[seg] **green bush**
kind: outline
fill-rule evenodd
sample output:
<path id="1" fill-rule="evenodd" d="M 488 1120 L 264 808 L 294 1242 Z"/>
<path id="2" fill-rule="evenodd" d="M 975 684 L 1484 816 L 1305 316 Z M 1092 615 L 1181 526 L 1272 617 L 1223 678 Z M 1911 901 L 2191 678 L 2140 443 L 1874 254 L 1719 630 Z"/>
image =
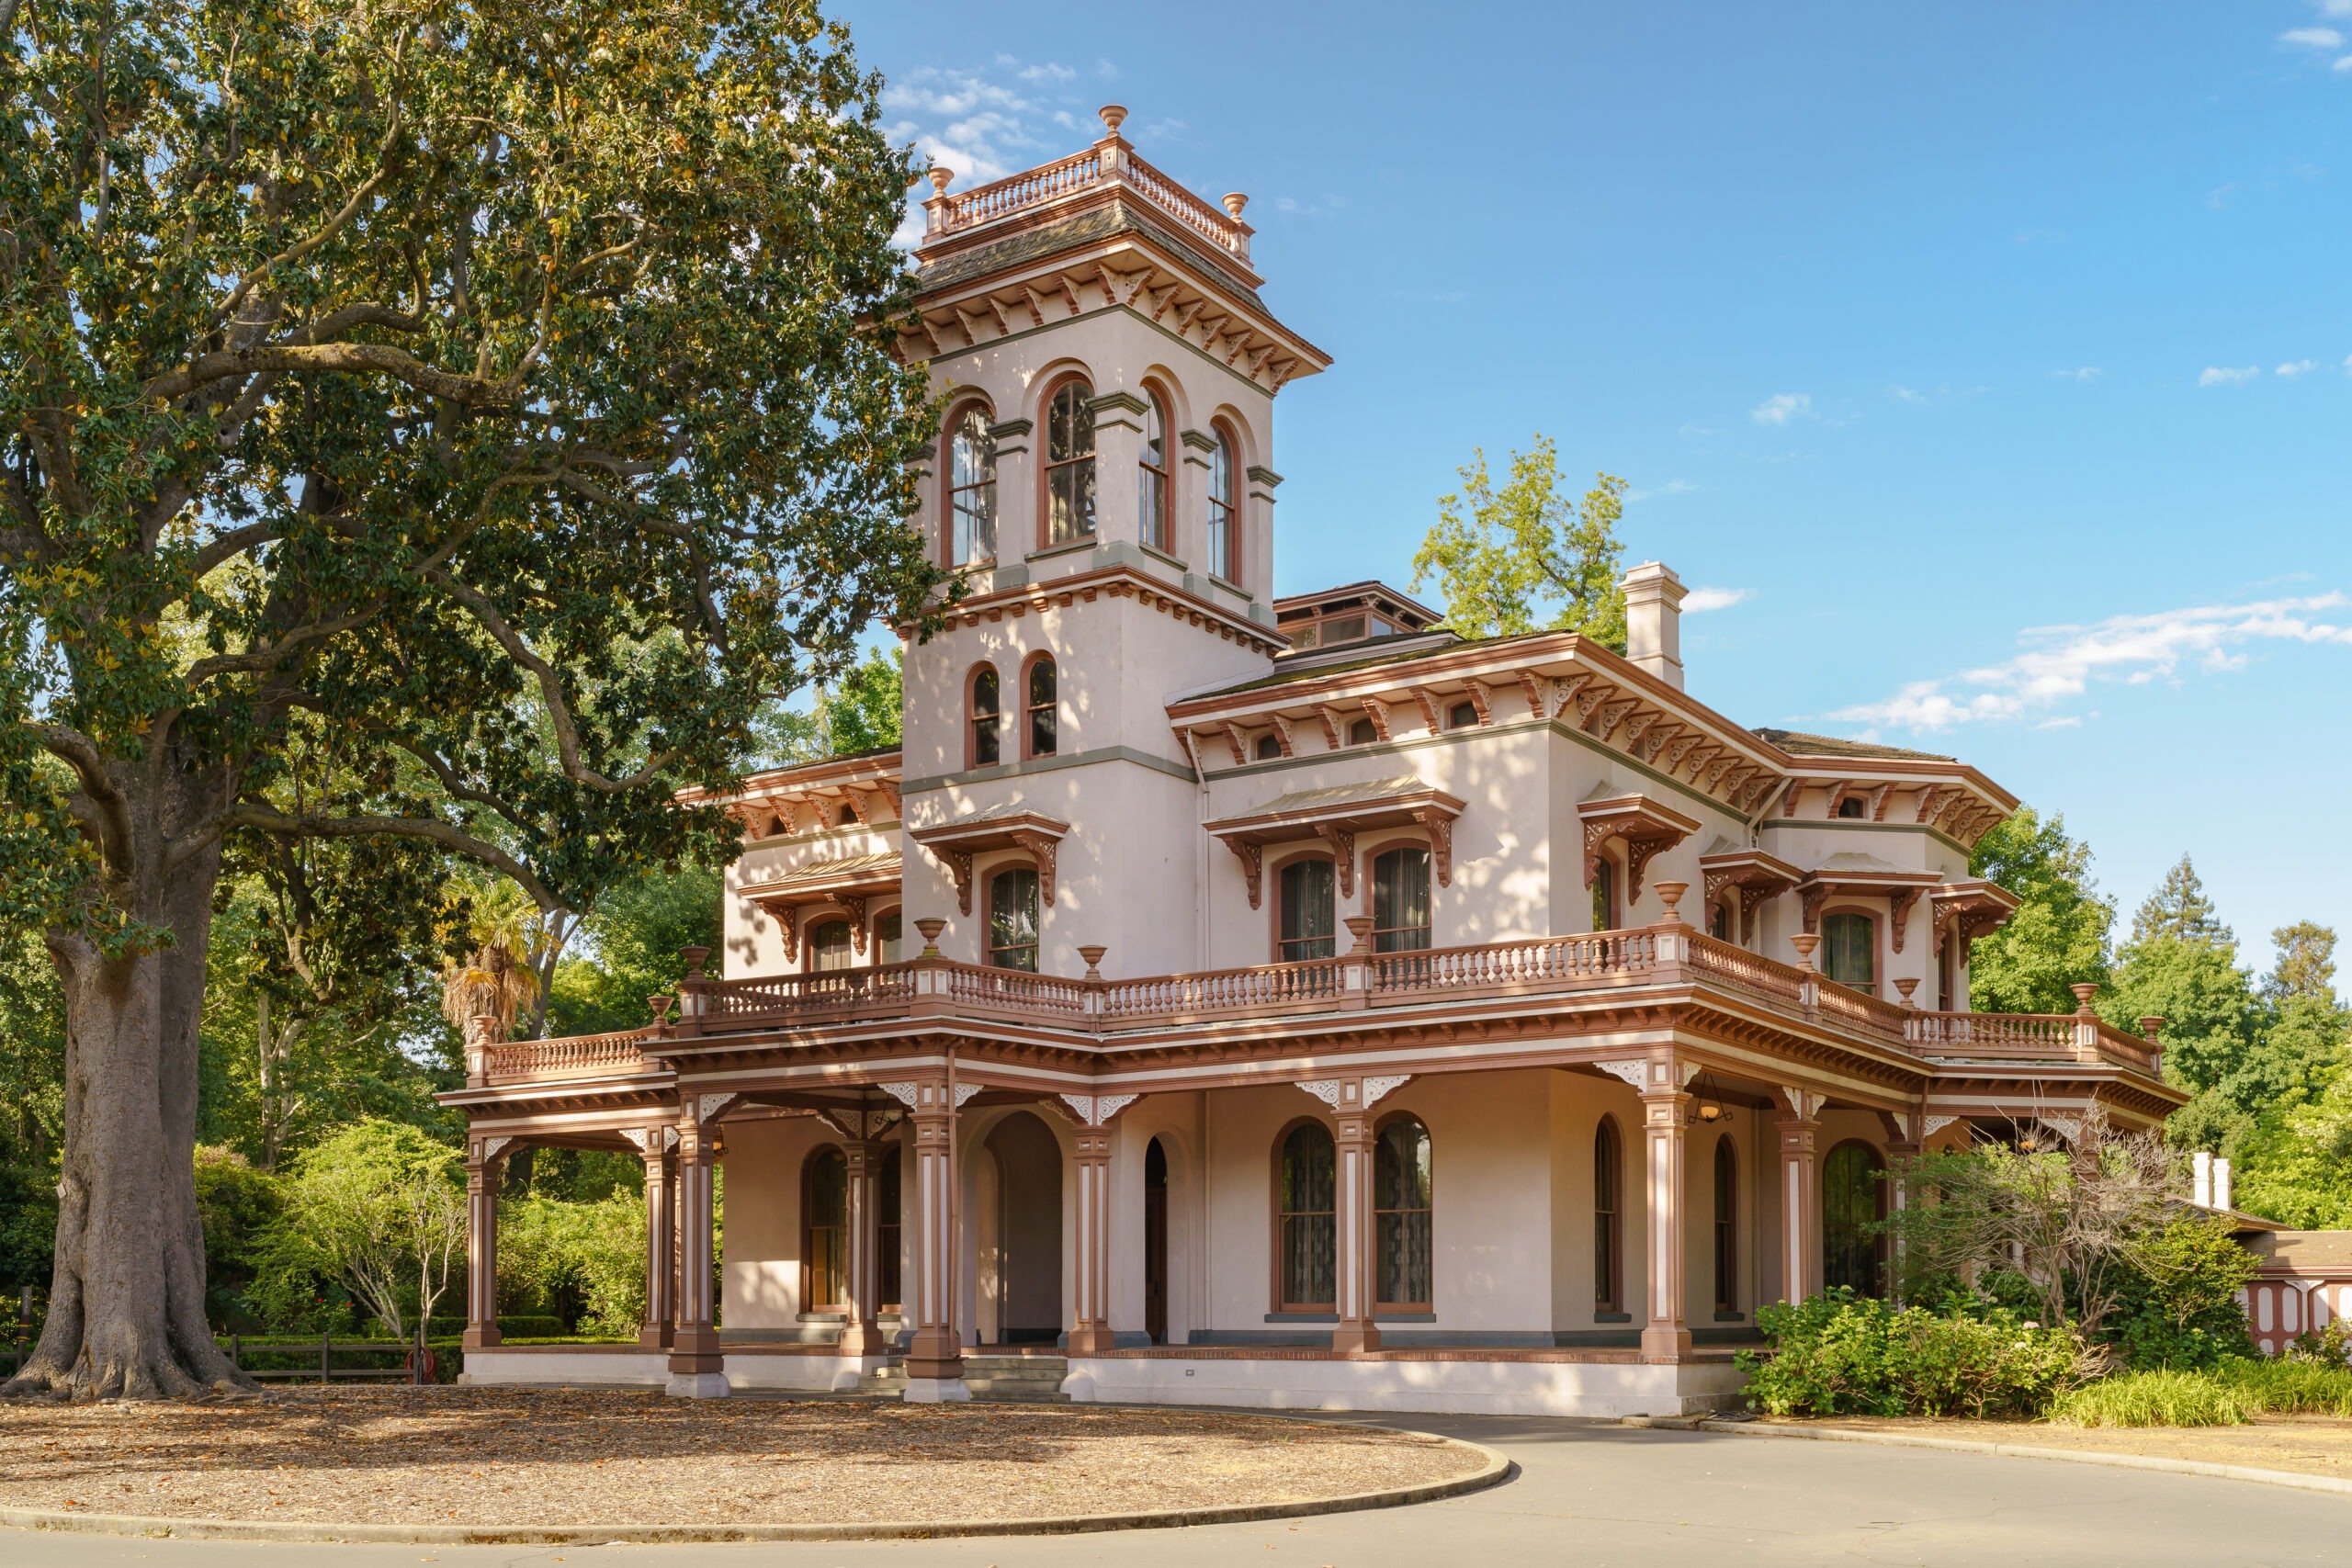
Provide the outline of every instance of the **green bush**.
<path id="1" fill-rule="evenodd" d="M 2120 1374 L 2065 1390 L 2052 1402 L 2049 1417 L 2056 1424 L 2087 1427 L 2197 1427 L 2244 1424 L 2255 1411 L 2245 1394 L 2212 1372 L 2164 1369 Z"/>
<path id="2" fill-rule="evenodd" d="M 636 1191 L 619 1190 L 594 1203 L 532 1197 L 501 1205 L 499 1269 L 501 1292 L 508 1302 L 539 1303 L 553 1317 L 576 1316 L 579 1329 L 622 1338 L 634 1337 L 645 1311 L 645 1209 Z"/>
<path id="3" fill-rule="evenodd" d="M 2217 1377 L 2261 1413 L 2352 1416 L 2352 1367 L 2296 1359 L 2272 1359 L 2256 1356 L 2226 1360 L 2217 1369 Z"/>
<path id="4" fill-rule="evenodd" d="M 2038 1414 L 2074 1374 L 2076 1350 L 2069 1332 L 2028 1325 L 2005 1307 L 1984 1306 L 1949 1314 L 1917 1306 L 1902 1309 L 1839 1289 L 1793 1306 L 1780 1303 L 1758 1310 L 1758 1322 L 1772 1349 L 1769 1357 L 1743 1349 L 1736 1360 L 1749 1375 L 1748 1398 L 1768 1414 L 1905 1416 L 2027 1416 Z"/>
<path id="5" fill-rule="evenodd" d="M 2133 1371 L 2211 1369 L 2228 1359 L 2255 1354 L 2238 1292 L 2256 1273 L 2259 1264 L 2235 1238 L 2228 1220 L 2182 1217 L 2134 1245 L 2125 1253 L 2125 1267 L 2112 1276 L 2116 1300 L 2105 1318 L 2100 1338 L 2114 1346 L 2125 1367 Z"/>

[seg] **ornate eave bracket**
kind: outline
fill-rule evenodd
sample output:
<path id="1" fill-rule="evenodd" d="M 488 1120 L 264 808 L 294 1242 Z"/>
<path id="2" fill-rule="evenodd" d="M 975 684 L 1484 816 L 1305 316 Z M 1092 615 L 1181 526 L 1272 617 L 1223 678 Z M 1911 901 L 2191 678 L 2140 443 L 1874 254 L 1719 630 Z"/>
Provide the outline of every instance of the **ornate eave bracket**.
<path id="1" fill-rule="evenodd" d="M 1589 890 L 1597 878 L 1604 847 L 1613 838 L 1625 846 L 1629 903 L 1638 900 L 1646 866 L 1658 855 L 1680 843 L 1699 829 L 1699 822 L 1641 795 L 1582 801 L 1577 807 L 1584 840 L 1584 886 Z"/>

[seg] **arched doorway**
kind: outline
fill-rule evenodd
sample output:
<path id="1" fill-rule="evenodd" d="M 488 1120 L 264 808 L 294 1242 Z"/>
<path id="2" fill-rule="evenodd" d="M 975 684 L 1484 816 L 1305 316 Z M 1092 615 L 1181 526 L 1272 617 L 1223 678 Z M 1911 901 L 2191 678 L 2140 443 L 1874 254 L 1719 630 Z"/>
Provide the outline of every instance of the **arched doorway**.
<path id="1" fill-rule="evenodd" d="M 1883 1292 L 1880 1240 L 1874 1225 L 1883 1217 L 1883 1191 L 1878 1174 L 1881 1162 L 1872 1147 L 1859 1142 L 1847 1142 L 1831 1150 L 1821 1169 L 1823 1280 L 1825 1289 L 1851 1288 L 1858 1295 L 1874 1297 Z"/>
<path id="2" fill-rule="evenodd" d="M 1168 1343 L 1168 1159 L 1161 1142 L 1156 1137 L 1149 1142 L 1145 1157 L 1145 1328 L 1152 1345 Z"/>
<path id="3" fill-rule="evenodd" d="M 1052 1134 L 1035 1114 L 1018 1111 L 999 1122 L 984 1140 L 995 1171 L 994 1219 L 995 1245 L 985 1257 L 984 1269 L 992 1265 L 996 1277 L 992 1281 L 998 1341 L 1006 1344 L 1054 1344 L 1062 1331 L 1062 1256 L 1061 1148 Z"/>

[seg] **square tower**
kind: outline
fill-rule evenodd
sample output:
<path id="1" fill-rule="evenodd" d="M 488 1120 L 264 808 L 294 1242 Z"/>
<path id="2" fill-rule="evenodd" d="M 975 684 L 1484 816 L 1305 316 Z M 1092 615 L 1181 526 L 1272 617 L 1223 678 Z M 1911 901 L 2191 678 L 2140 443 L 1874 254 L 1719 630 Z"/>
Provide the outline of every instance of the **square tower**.
<path id="1" fill-rule="evenodd" d="M 907 858 L 908 904 L 949 917 L 943 950 L 978 963 L 1016 931 L 990 929 L 994 875 L 1009 868 L 1037 874 L 1036 964 L 1046 972 L 1074 973 L 1080 947 L 1108 947 L 1107 974 L 1162 972 L 1198 962 L 1197 767 L 1165 710 L 1172 694 L 1262 674 L 1285 644 L 1272 608 L 1272 402 L 1283 385 L 1328 367 L 1329 357 L 1274 319 L 1261 299 L 1238 193 L 1214 208 L 1134 153 L 1115 106 L 1102 110 L 1106 134 L 1081 153 L 954 196 L 950 170 L 933 170 L 914 314 L 897 343 L 902 358 L 926 366 L 947 406 L 916 522 L 935 558 L 963 574 L 966 593 L 944 633 L 907 651 L 904 779 L 906 829 L 925 852 Z"/>

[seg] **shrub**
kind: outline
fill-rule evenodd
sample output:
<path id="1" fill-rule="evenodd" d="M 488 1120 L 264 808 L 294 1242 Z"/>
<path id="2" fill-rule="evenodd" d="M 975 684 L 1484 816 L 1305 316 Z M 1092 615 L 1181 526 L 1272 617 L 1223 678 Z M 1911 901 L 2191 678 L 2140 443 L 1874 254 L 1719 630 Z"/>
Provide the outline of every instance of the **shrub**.
<path id="1" fill-rule="evenodd" d="M 2052 1404 L 2050 1419 L 2058 1424 L 2083 1427 L 2197 1427 L 2244 1424 L 2256 1408 L 2245 1394 L 2213 1373 L 2166 1369 L 2120 1374 L 2063 1391 Z"/>
<path id="2" fill-rule="evenodd" d="M 2301 1359 L 2268 1359 L 2256 1356 L 2229 1359 L 2219 1366 L 2217 1378 L 2262 1413 L 2303 1414 L 2352 1417 L 2352 1367 Z"/>
<path id="3" fill-rule="evenodd" d="M 2130 1247 L 2114 1279 L 2115 1303 L 2102 1335 L 2130 1370 L 2213 1368 L 2227 1359 L 2250 1357 L 2254 1352 L 2238 1294 L 2260 1265 L 2237 1241 L 2227 1218 L 2179 1217 Z"/>
<path id="4" fill-rule="evenodd" d="M 500 1287 L 509 1299 L 577 1303 L 581 1330 L 627 1338 L 634 1337 L 645 1312 L 645 1210 L 640 1196 L 624 1190 L 594 1203 L 530 1198 L 501 1206 Z"/>
<path id="5" fill-rule="evenodd" d="M 1737 1362 L 1750 1376 L 1748 1397 L 1770 1414 L 1905 1416 L 2029 1416 L 2039 1413 L 2075 1373 L 2075 1348 L 2069 1333 L 2023 1323 L 2008 1309 L 1983 1304 L 1959 1313 L 1936 1313 L 1920 1306 L 1899 1308 L 1840 1289 L 1792 1306 L 1781 1303 L 1758 1310 L 1758 1325 L 1774 1349 L 1770 1359 L 1742 1350 Z"/>

